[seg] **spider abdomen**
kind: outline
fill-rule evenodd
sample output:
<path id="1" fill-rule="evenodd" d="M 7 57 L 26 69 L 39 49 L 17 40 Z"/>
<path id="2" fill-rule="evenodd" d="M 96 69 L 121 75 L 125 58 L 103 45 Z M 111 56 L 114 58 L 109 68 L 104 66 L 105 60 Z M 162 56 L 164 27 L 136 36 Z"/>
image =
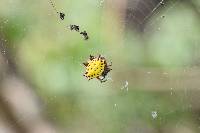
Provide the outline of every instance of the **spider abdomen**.
<path id="1" fill-rule="evenodd" d="M 101 55 L 97 56 L 99 57 L 90 56 L 90 58 L 87 62 L 83 63 L 86 67 L 86 71 L 84 75 L 87 79 L 88 77 L 88 80 L 95 78 L 99 79 L 102 83 L 102 78 L 99 77 L 103 77 L 104 78 L 110 70 L 110 69 L 107 65 L 106 61 L 104 57 L 101 57 Z"/>

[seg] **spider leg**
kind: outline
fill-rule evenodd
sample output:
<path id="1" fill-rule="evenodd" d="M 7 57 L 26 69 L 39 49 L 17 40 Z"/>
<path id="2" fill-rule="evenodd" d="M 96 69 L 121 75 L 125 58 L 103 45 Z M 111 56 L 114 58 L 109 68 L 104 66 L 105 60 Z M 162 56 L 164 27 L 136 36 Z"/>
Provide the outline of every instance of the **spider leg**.
<path id="1" fill-rule="evenodd" d="M 112 69 L 111 68 L 107 68 L 107 73 L 111 71 Z"/>
<path id="2" fill-rule="evenodd" d="M 104 72 L 104 79 L 105 77 L 108 73 L 109 72 L 113 69 L 107 67 Z"/>
<path id="3" fill-rule="evenodd" d="M 97 77 L 98 80 L 102 83 L 107 81 L 107 78 L 106 80 L 104 76 L 102 80 L 100 77 Z M 105 79 L 105 80 L 104 81 L 104 79 Z"/>
<path id="4" fill-rule="evenodd" d="M 103 83 L 107 81 L 107 79 L 103 80 L 100 80 L 101 83 Z"/>
<path id="5" fill-rule="evenodd" d="M 90 60 L 93 60 L 94 58 L 94 56 L 90 55 Z"/>
<path id="6" fill-rule="evenodd" d="M 84 62 L 83 65 L 87 67 L 89 63 L 88 62 Z"/>
<path id="7" fill-rule="evenodd" d="M 106 80 L 108 79 L 103 80 L 102 78 L 101 83 L 108 81 Z"/>
<path id="8" fill-rule="evenodd" d="M 101 55 L 99 53 L 98 60 L 101 58 Z"/>
<path id="9" fill-rule="evenodd" d="M 106 79 L 105 78 L 105 75 L 101 76 L 103 77 L 102 80 Z"/>
<path id="10" fill-rule="evenodd" d="M 102 81 L 99 77 L 96 77 L 101 83 Z"/>
<path id="11" fill-rule="evenodd" d="M 106 78 L 105 80 L 105 75 L 101 81 L 101 83 L 108 81 L 107 80 Z"/>

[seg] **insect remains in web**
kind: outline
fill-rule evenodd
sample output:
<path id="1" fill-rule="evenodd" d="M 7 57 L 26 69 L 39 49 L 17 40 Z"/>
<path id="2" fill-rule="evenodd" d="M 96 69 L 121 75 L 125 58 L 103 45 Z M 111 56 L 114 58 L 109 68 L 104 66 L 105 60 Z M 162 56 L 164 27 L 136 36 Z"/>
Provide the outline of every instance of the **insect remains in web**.
<path id="1" fill-rule="evenodd" d="M 86 31 L 84 31 L 79 34 L 82 34 L 85 40 L 88 40 L 89 38 L 89 37 Z"/>
<path id="2" fill-rule="evenodd" d="M 51 5 L 55 11 L 59 16 L 61 20 L 64 20 L 65 18 L 65 13 L 61 12 L 58 11 L 55 5 L 52 0 L 49 0 L 49 1 Z M 79 32 L 80 28 L 78 25 L 71 25 L 73 24 L 69 25 L 69 27 L 71 31 L 75 30 L 75 31 Z M 89 38 L 88 33 L 86 31 L 83 31 L 79 33 L 84 37 L 84 40 L 88 40 Z"/>
<path id="3" fill-rule="evenodd" d="M 107 81 L 107 79 L 105 79 L 107 75 L 112 69 L 110 68 L 112 65 L 113 64 L 108 65 L 106 60 L 105 57 L 104 57 L 100 55 L 97 57 L 90 55 L 90 57 L 88 61 L 83 63 L 83 64 L 86 68 L 86 71 L 84 75 L 82 76 L 84 76 L 89 80 L 94 79 L 92 78 L 96 78 L 102 83 Z"/>
<path id="4" fill-rule="evenodd" d="M 56 7 L 52 0 L 49 0 L 50 3 L 57 14 L 59 14 L 60 19 L 63 20 L 64 20 L 65 16 L 66 15 L 62 12 L 58 12 Z"/>
<path id="5" fill-rule="evenodd" d="M 75 30 L 75 31 L 79 32 L 80 29 L 78 25 L 70 25 L 69 27 L 71 31 Z"/>
<path id="6" fill-rule="evenodd" d="M 61 20 L 64 20 L 65 14 L 61 12 L 60 13 L 58 12 L 56 13 L 59 13 L 60 17 Z"/>
<path id="7" fill-rule="evenodd" d="M 71 24 L 70 26 L 69 24 L 69 28 L 71 31 L 75 31 L 79 32 L 80 28 L 78 25 L 75 25 Z M 88 33 L 86 31 L 83 31 L 79 33 L 84 37 L 84 40 L 88 40 L 89 38 Z"/>

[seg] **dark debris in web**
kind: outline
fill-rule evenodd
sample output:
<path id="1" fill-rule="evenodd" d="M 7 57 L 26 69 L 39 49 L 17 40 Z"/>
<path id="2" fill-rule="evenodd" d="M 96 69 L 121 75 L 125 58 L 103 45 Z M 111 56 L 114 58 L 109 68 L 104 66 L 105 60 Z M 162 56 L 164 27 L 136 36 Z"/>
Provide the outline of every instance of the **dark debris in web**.
<path id="1" fill-rule="evenodd" d="M 50 3 L 53 8 L 59 16 L 60 19 L 63 20 L 64 20 L 66 15 L 65 14 L 64 12 L 59 12 L 56 7 L 52 0 L 49 0 Z M 74 31 L 79 32 L 80 30 L 80 26 L 79 25 L 71 24 L 68 26 L 71 31 Z M 81 35 L 83 36 L 84 40 L 88 40 L 89 38 L 88 33 L 84 30 L 85 31 L 81 31 L 80 34 Z"/>

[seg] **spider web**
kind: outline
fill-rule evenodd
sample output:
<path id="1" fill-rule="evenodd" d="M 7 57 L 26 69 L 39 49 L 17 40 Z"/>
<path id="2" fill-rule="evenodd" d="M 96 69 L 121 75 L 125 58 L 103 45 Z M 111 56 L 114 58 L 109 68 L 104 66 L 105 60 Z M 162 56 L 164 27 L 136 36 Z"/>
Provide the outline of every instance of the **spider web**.
<path id="1" fill-rule="evenodd" d="M 153 2 L 153 0 L 144 1 L 146 0 L 143 0 L 139 1 L 130 1 L 134 4 L 130 6 L 128 6 L 127 19 L 131 19 L 137 23 L 137 24 L 132 27 L 132 26 L 129 25 L 133 25 L 132 20 L 131 23 L 126 20 L 125 23 L 128 27 L 135 28 L 138 26 L 138 27 L 142 27 L 142 31 L 145 32 L 146 30 L 145 24 L 146 25 L 148 22 L 148 27 L 153 27 L 160 21 L 166 17 L 165 14 L 166 14 L 172 10 L 179 4 L 181 0 L 170 1 L 164 0 L 159 0 L 155 2 Z M 152 106 L 155 106 L 153 105 L 149 105 L 149 107 L 147 107 L 147 109 L 150 113 L 151 114 L 153 119 L 159 118 L 160 120 L 160 122 L 162 118 L 167 117 L 171 114 L 172 114 L 179 111 L 175 109 L 170 110 L 166 113 L 161 116 L 158 115 L 160 115 L 159 108 L 160 105 L 153 110 L 152 111 Z M 188 112 L 192 109 L 191 105 L 186 105 L 188 103 L 183 103 L 184 105 L 181 111 L 184 112 Z M 176 89 L 177 88 L 169 88 L 170 94 L 169 92 L 169 96 L 174 97 L 178 94 L 175 93 L 178 93 Z M 184 98 L 187 99 L 188 97 L 187 90 L 185 87 L 185 91 L 184 94 L 181 94 L 181 92 L 179 92 L 183 100 Z M 120 108 L 119 103 L 116 102 L 112 105 L 115 107 Z M 181 120 L 178 120 L 175 126 L 180 125 Z M 153 16 L 159 16 L 155 18 L 151 21 L 150 21 Z M 125 84 L 122 88 L 122 89 L 127 88 L 125 87 L 129 84 Z M 178 89 L 181 86 L 177 84 Z M 164 9 L 164 11 L 161 12 L 162 9 Z M 127 82 L 125 79 L 123 82 Z M 139 15 L 141 16 L 143 17 L 139 17 Z M 143 8 L 140 7 L 142 6 Z M 182 79 L 177 79 L 180 80 Z"/>
<path id="2" fill-rule="evenodd" d="M 133 1 L 129 0 L 127 6 L 128 4 L 127 9 L 126 22 L 125 22 L 127 26 L 133 28 L 131 29 L 137 28 L 141 29 L 143 31 L 145 27 L 145 26 L 153 16 L 159 14 L 162 9 L 165 9 L 165 13 L 166 13 L 174 8 L 175 6 L 180 0 L 171 1 L 165 0 L 143 0 Z M 166 16 L 163 15 L 161 16 L 156 18 L 150 25 L 153 26 L 153 24 L 162 19 Z M 135 24 L 133 27 L 133 23 Z"/>
<path id="3" fill-rule="evenodd" d="M 159 14 L 162 6 L 163 7 L 166 8 L 164 14 L 166 13 L 176 6 L 177 2 L 178 4 L 180 0 L 172 1 L 158 0 L 160 1 L 153 2 L 153 0 L 148 0 L 136 1 L 136 0 L 132 3 L 135 5 L 129 8 L 133 11 L 129 18 L 131 18 L 137 21 L 139 25 L 143 27 L 146 23 L 149 23 L 148 27 L 149 26 L 154 26 L 157 22 L 158 21 L 162 20 L 162 16 L 157 17 L 157 18 L 152 21 L 149 21 L 153 16 Z M 151 105 L 150 105 L 146 107 L 146 110 L 149 112 L 149 116 L 153 116 L 151 117 L 156 120 L 159 118 L 161 118 L 159 110 L 160 108 L 159 106 Z M 123 82 L 122 80 L 123 85 L 122 83 L 123 86 L 118 86 L 119 91 L 123 92 L 124 91 L 126 95 L 123 95 L 125 98 L 127 94 L 128 96 L 129 94 L 128 87 L 134 85 L 130 82 L 128 82 L 129 80 L 128 78 L 126 82 L 125 78 Z M 174 88 L 169 88 L 170 91 L 169 96 L 174 97 L 176 96 L 176 88 L 172 87 Z M 30 117 L 28 116 L 20 116 L 20 118 L 15 124 L 14 122 L 12 126 L 13 126 L 17 123 L 20 123 L 24 119 L 26 118 L 27 119 Z M 114 105 L 116 111 L 121 108 L 120 103 L 116 102 L 112 105 Z M 176 112 L 176 110 L 172 110 L 167 113 L 163 115 L 167 116 L 175 112 Z M 190 109 L 190 105 L 189 107 L 184 103 L 183 103 L 185 106 L 182 111 L 188 110 Z M 79 59 L 73 59 L 75 63 L 75 64 L 79 64 L 82 59 L 78 60 Z M 186 97 L 190 97 L 188 95 L 187 88 L 185 88 L 184 96 Z M 136 11 L 142 16 L 141 18 L 136 15 L 134 11 Z M 101 7 L 106 0 L 101 0 L 100 3 L 100 5 Z M 175 124 L 178 125 L 182 121 L 179 121 Z M 138 103 L 143 104 L 143 102 L 139 101 L 138 102 Z M 156 108 L 152 110 L 152 106 L 156 107 Z M 3 49 L 2 53 L 5 54 L 5 52 Z M 49 102 L 53 102 L 53 100 L 49 100 Z M 56 12 L 58 11 L 54 8 L 54 9 Z M 109 52 L 105 53 L 109 55 Z"/>

